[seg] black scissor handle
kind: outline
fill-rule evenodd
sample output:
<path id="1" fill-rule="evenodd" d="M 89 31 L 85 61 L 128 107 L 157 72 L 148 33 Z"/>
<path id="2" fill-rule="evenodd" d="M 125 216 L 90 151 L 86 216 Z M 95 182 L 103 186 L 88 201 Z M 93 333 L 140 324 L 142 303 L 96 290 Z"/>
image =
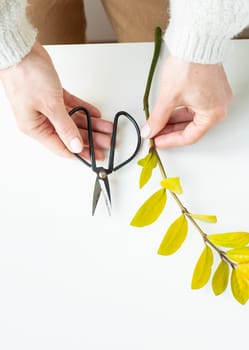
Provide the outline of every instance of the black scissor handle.
<path id="1" fill-rule="evenodd" d="M 121 111 L 115 114 L 113 125 L 113 131 L 112 135 L 110 153 L 109 157 L 108 172 L 110 173 L 119 169 L 129 163 L 136 155 L 140 147 L 141 143 L 141 136 L 139 127 L 137 123 L 133 117 L 128 113 L 124 111 Z M 130 157 L 116 166 L 114 166 L 114 158 L 115 152 L 116 138 L 118 129 L 118 125 L 119 119 L 122 116 L 126 118 L 131 122 L 135 129 L 137 136 L 137 143 L 134 151 Z"/>
<path id="2" fill-rule="evenodd" d="M 128 113 L 124 111 L 121 111 L 115 114 L 113 125 L 113 129 L 111 141 L 111 145 L 109 158 L 108 167 L 106 170 L 107 174 L 109 174 L 119 169 L 124 166 L 132 160 L 136 155 L 140 147 L 141 143 L 141 136 L 139 127 L 137 123 L 133 117 Z M 137 136 L 137 143 L 134 151 L 130 157 L 114 167 L 114 160 L 116 141 L 118 126 L 119 118 L 122 116 L 126 117 L 133 125 L 135 129 Z M 93 172 L 97 172 L 98 168 L 97 169 L 95 154 L 93 138 L 93 133 L 90 113 L 89 113 L 88 109 L 82 106 L 77 106 L 67 113 L 71 116 L 78 111 L 82 111 L 86 114 L 88 130 L 88 135 L 89 145 L 90 157 L 91 163 L 85 160 L 76 153 L 73 154 L 86 165 L 89 167 L 92 167 Z"/>
<path id="3" fill-rule="evenodd" d="M 79 111 L 83 111 L 86 114 L 87 122 L 88 135 L 89 145 L 90 158 L 91 162 L 86 161 L 86 160 L 81 157 L 76 153 L 73 154 L 86 165 L 93 168 L 94 171 L 96 168 L 95 150 L 94 149 L 93 135 L 91 119 L 90 113 L 87 108 L 86 108 L 82 106 L 77 106 L 68 112 L 69 116 L 71 116 L 75 113 Z"/>

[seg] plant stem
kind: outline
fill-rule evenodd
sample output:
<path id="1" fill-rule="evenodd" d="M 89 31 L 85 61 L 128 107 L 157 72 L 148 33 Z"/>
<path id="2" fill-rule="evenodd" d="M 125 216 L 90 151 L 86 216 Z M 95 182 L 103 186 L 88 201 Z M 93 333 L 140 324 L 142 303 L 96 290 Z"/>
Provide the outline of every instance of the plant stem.
<path id="1" fill-rule="evenodd" d="M 152 60 L 147 81 L 144 95 L 143 100 L 143 105 L 145 113 L 146 120 L 148 119 L 150 114 L 149 109 L 149 96 L 152 82 L 155 70 L 159 57 L 161 48 L 162 38 L 162 31 L 160 27 L 156 27 L 155 31 L 154 46 L 154 51 Z M 219 255 L 221 259 L 225 260 L 233 268 L 235 268 L 237 264 L 231 260 L 229 258 L 224 251 L 221 250 L 214 244 L 209 240 L 207 234 L 203 231 L 199 225 L 194 219 L 178 197 L 174 192 L 169 191 L 171 195 L 181 210 L 181 211 L 189 220 L 192 224 L 197 230 L 203 238 L 205 244 L 207 244 L 213 248 Z M 157 158 L 158 165 L 162 178 L 167 178 L 167 174 L 164 167 L 155 145 L 154 139 L 152 137 L 150 140 L 150 150 L 154 150 L 153 151 Z"/>
<path id="2" fill-rule="evenodd" d="M 152 60 L 146 85 L 145 92 L 143 100 L 144 112 L 145 110 L 146 121 L 149 117 L 149 96 L 152 82 L 155 70 L 159 56 L 161 48 L 162 36 L 162 31 L 160 27 L 156 27 L 155 32 L 154 43 L 154 51 Z"/>

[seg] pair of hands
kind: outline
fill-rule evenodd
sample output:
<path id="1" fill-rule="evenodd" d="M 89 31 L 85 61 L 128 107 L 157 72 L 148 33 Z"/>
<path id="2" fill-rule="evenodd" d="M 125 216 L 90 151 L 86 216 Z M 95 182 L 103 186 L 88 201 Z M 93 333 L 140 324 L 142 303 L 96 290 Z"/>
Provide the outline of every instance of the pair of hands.
<path id="1" fill-rule="evenodd" d="M 92 105 L 72 95 L 62 88 L 58 75 L 48 54 L 41 44 L 36 42 L 30 53 L 17 65 L 2 71 L 0 75 L 7 96 L 10 102 L 20 130 L 41 142 L 52 151 L 59 155 L 66 156 L 71 156 L 69 150 L 88 159 L 87 123 L 83 113 L 77 113 L 72 118 L 68 116 L 68 111 L 77 105 L 82 105 L 89 109 L 92 116 L 96 154 L 98 160 L 104 159 L 104 150 L 109 148 L 112 129 L 112 124 L 108 121 L 101 119 L 100 111 Z M 197 141 L 214 125 L 226 116 L 228 104 L 232 98 L 232 93 L 222 65 L 204 65 L 185 62 L 176 58 L 169 56 L 165 63 L 159 96 L 148 120 L 142 130 L 142 136 L 146 138 L 155 137 L 155 145 L 160 148 L 188 145 Z"/>

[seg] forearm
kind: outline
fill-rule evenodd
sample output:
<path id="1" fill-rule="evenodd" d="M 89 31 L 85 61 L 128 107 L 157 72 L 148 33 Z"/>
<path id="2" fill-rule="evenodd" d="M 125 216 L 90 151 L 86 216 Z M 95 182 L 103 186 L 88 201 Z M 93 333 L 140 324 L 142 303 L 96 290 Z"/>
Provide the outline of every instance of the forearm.
<path id="1" fill-rule="evenodd" d="M 36 30 L 32 26 L 28 20 L 26 14 L 27 0 L 0 0 L 0 69 L 7 68 L 16 64 L 25 56 L 29 53 L 35 42 L 36 34 Z"/>
<path id="2" fill-rule="evenodd" d="M 203 63 L 219 63 L 223 61 L 229 40 L 237 34 L 249 24 L 249 0 L 243 0 L 171 0 L 170 7 L 170 22 L 164 37 L 170 51 L 172 55 L 179 58 L 190 62 Z"/>

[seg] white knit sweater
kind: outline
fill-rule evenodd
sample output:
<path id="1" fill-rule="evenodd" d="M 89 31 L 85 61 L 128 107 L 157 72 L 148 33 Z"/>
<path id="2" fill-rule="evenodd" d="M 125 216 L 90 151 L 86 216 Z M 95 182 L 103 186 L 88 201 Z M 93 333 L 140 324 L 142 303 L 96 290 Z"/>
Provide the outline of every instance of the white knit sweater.
<path id="1" fill-rule="evenodd" d="M 175 56 L 188 61 L 203 63 L 216 63 L 220 62 L 224 59 L 226 48 L 230 38 L 238 33 L 249 24 L 249 0 L 171 0 L 170 9 L 170 23 L 164 37 L 171 53 Z M 35 41 L 36 35 L 36 31 L 29 22 L 26 16 L 26 12 L 27 0 L 0 0 L 0 69 L 6 68 L 16 64 L 27 54 L 29 53 Z"/>
<path id="2" fill-rule="evenodd" d="M 27 0 L 0 0 L 0 69 L 6 68 L 10 66 L 14 65 L 20 61 L 31 49 L 34 44 L 36 36 L 36 31 L 31 25 L 27 19 L 26 12 Z"/>
<path id="3" fill-rule="evenodd" d="M 229 40 L 245 28 L 249 23 L 249 0 L 171 0 L 170 5 L 170 22 L 164 37 L 171 54 L 187 61 L 202 63 L 217 63 L 222 62 L 225 56 L 226 50 Z"/>

